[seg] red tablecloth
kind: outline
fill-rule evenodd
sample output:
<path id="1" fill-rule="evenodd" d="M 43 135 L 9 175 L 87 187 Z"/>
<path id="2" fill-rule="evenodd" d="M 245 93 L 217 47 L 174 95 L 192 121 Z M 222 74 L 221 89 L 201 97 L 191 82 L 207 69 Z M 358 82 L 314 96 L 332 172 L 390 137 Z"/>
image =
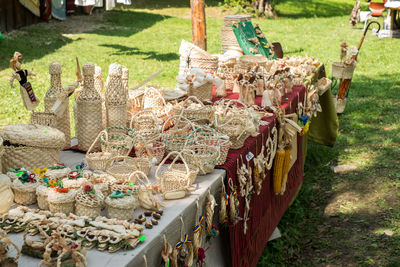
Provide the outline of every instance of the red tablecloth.
<path id="1" fill-rule="evenodd" d="M 267 172 L 265 179 L 262 186 L 262 190 L 259 195 L 253 194 L 251 199 L 247 233 L 245 235 L 243 231 L 243 221 L 240 221 L 235 224 L 228 223 L 232 266 L 256 266 L 269 238 L 279 222 L 298 190 L 303 180 L 302 141 L 302 137 L 298 135 L 297 142 L 297 159 L 289 173 L 285 194 L 277 196 L 273 191 L 272 177 L 273 169 Z M 250 151 L 256 156 L 261 152 L 261 144 L 265 143 L 272 129 L 277 122 L 274 116 L 263 119 L 270 123 L 265 126 L 260 126 L 260 134 L 255 137 L 249 137 L 242 148 L 229 151 L 227 159 L 224 165 L 216 167 L 225 169 L 227 173 L 227 178 L 225 182 L 225 186 L 229 195 L 230 191 L 227 181 L 230 177 L 233 181 L 235 186 L 239 188 L 239 184 L 236 173 L 237 167 L 237 159 L 242 155 L 243 160 Z M 282 107 L 286 110 L 286 114 L 296 112 L 297 104 L 304 101 L 305 89 L 303 86 L 293 87 L 293 92 L 282 97 Z M 240 210 L 239 217 L 243 218 L 244 210 L 244 198 L 239 196 L 240 204 Z M 238 97 L 238 94 L 228 93 L 227 98 L 234 99 Z M 256 104 L 261 105 L 261 97 L 256 97 Z M 250 166 L 253 167 L 253 160 L 250 160 Z"/>

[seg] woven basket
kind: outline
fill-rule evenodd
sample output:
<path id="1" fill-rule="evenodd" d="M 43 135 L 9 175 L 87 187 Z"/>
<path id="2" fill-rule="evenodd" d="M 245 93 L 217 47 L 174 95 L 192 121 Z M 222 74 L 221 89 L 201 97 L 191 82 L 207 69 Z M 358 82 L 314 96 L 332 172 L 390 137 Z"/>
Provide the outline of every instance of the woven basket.
<path id="1" fill-rule="evenodd" d="M 108 152 L 92 152 L 93 149 L 98 141 L 99 141 L 101 132 L 98 136 L 88 150 L 86 154 L 86 161 L 88 165 L 89 169 L 94 170 L 105 171 L 106 169 L 106 164 L 109 159 L 113 156 L 112 153 Z"/>
<path id="2" fill-rule="evenodd" d="M 181 116 L 172 116 L 164 123 L 161 135 L 162 141 L 165 145 L 166 151 L 169 153 L 175 151 L 181 151 L 184 147 L 190 133 L 194 127 L 192 123 L 187 119 Z M 167 131 L 166 132 L 166 127 L 173 119 L 174 126 Z M 194 141 L 189 139 L 188 144 L 192 144 Z"/>
<path id="3" fill-rule="evenodd" d="M 75 116 L 76 132 L 76 136 L 78 140 L 78 149 L 82 151 L 87 151 L 102 129 L 102 101 L 101 96 L 98 91 L 94 87 L 94 78 L 95 68 L 93 63 L 87 63 L 83 65 L 84 84 L 83 89 L 80 93 L 76 101 L 76 112 Z M 98 145 L 92 149 L 95 151 L 99 151 L 100 147 Z"/>
<path id="4" fill-rule="evenodd" d="M 133 115 L 134 115 L 138 112 L 143 109 L 143 102 L 144 90 L 138 89 L 135 90 L 129 90 L 128 93 L 128 101 L 127 105 L 128 111 L 128 119 L 130 123 L 130 121 Z"/>
<path id="5" fill-rule="evenodd" d="M 174 106 L 174 114 L 181 115 L 189 120 L 194 122 L 198 124 L 207 124 L 213 121 L 214 115 L 214 110 L 213 106 L 205 106 L 198 98 L 194 96 L 190 96 L 190 97 Z"/>
<path id="6" fill-rule="evenodd" d="M 54 164 L 54 159 L 59 160 L 59 152 L 63 147 L 65 143 L 64 134 L 58 130 L 50 127 L 33 124 L 17 124 L 0 127 L 0 137 L 8 144 L 4 146 L 4 153 L 2 159 L 3 172 L 7 172 L 8 169 L 23 168 L 30 169 L 39 168 L 43 168 Z"/>
<path id="7" fill-rule="evenodd" d="M 143 140 L 152 140 L 159 136 L 161 132 L 161 125 L 162 121 L 157 117 L 153 111 L 149 110 L 142 110 L 135 114 L 132 118 L 130 124 L 130 128 L 134 129 L 135 133 L 135 135 L 139 136 Z"/>
<path id="8" fill-rule="evenodd" d="M 341 79 L 352 79 L 353 74 L 356 66 L 356 64 L 354 63 L 350 65 L 345 64 L 341 62 L 333 62 L 332 65 L 332 77 L 335 77 Z"/>
<path id="9" fill-rule="evenodd" d="M 190 172 L 188 165 L 181 153 L 177 152 L 171 152 L 159 165 L 155 173 L 155 175 L 157 182 L 160 186 L 160 190 L 162 194 L 165 199 L 178 199 L 183 197 L 186 195 L 187 189 L 191 181 Z M 161 171 L 161 168 L 164 164 L 167 158 L 173 157 L 171 156 L 175 156 L 172 164 L 165 170 Z M 181 159 L 185 167 L 185 170 L 175 168 L 177 159 Z"/>
<path id="10" fill-rule="evenodd" d="M 145 88 L 143 96 L 143 109 L 149 109 L 163 107 L 166 105 L 163 95 L 164 95 L 163 90 L 163 88 L 156 86 L 149 86 Z"/>
<path id="11" fill-rule="evenodd" d="M 200 100 L 204 102 L 206 101 L 210 101 L 212 100 L 213 84 L 211 81 L 206 81 L 205 83 L 195 88 L 194 88 L 192 84 L 189 86 L 188 93 L 189 96 L 194 96 L 198 98 Z"/>
<path id="12" fill-rule="evenodd" d="M 56 213 L 59 212 L 68 215 L 71 213 L 74 213 L 75 201 L 75 196 L 76 192 L 70 189 L 68 193 L 59 193 L 54 189 L 49 191 L 48 196 L 49 209 L 52 213 Z"/>
<path id="13" fill-rule="evenodd" d="M 56 116 L 54 113 L 48 112 L 32 112 L 31 115 L 31 124 L 35 124 L 52 127 L 55 128 L 57 124 L 56 121 Z"/>
<path id="14" fill-rule="evenodd" d="M 189 68 L 189 69 L 194 68 L 199 68 L 203 70 L 205 72 L 214 74 L 218 69 L 218 57 L 213 56 L 204 58 L 199 58 L 193 57 L 191 56 L 189 60 L 190 63 Z"/>
<path id="15" fill-rule="evenodd" d="M 128 179 L 129 175 L 133 172 L 138 170 L 143 172 L 147 175 L 149 175 L 151 168 L 151 162 L 146 158 L 134 158 L 126 156 L 118 156 L 110 159 L 107 163 L 106 172 L 116 178 L 120 180 L 124 180 Z"/>
<path id="16" fill-rule="evenodd" d="M 106 203 L 108 207 L 107 212 L 107 217 L 109 218 L 113 218 L 121 220 L 131 220 L 133 217 L 134 211 L 137 207 L 138 203 L 137 199 L 133 196 L 125 196 L 124 198 L 120 199 L 112 199 L 109 195 L 106 199 Z"/>
<path id="17" fill-rule="evenodd" d="M 37 201 L 38 207 L 43 210 L 49 210 L 48 197 L 48 187 L 45 185 L 39 185 L 36 189 Z"/>
<path id="18" fill-rule="evenodd" d="M 195 164 L 187 163 L 187 165 L 189 169 L 189 186 L 195 183 L 195 182 L 200 170 L 199 169 Z M 184 172 L 186 171 L 186 167 L 184 163 L 180 163 L 176 162 L 178 158 L 176 156 L 172 162 L 174 165 L 174 169 Z"/>
<path id="19" fill-rule="evenodd" d="M 228 90 L 233 90 L 234 83 L 235 77 L 234 78 L 235 72 L 234 67 L 235 69 L 236 59 L 234 58 L 230 58 L 229 60 L 225 61 L 219 62 L 219 72 L 220 76 L 222 76 L 224 80 L 225 89 Z"/>
<path id="20" fill-rule="evenodd" d="M 31 205 L 36 203 L 37 199 L 35 191 L 31 192 L 20 190 L 13 188 L 14 195 L 14 199 L 15 203 L 22 205 L 27 205 L 25 206 Z"/>
<path id="21" fill-rule="evenodd" d="M 100 138 L 101 148 L 103 152 L 109 152 L 114 155 L 123 156 L 127 156 L 130 152 L 133 146 L 133 139 L 135 135 L 134 131 L 130 128 L 121 126 L 111 126 L 100 132 Z"/>
<path id="22" fill-rule="evenodd" d="M 99 216 L 100 216 L 101 210 L 103 203 L 104 199 L 103 201 L 104 196 L 100 193 L 96 193 L 96 195 L 90 195 L 87 193 L 85 193 L 82 189 L 77 192 L 75 199 L 75 214 L 79 216 L 87 216 L 91 218 L 95 218 Z"/>
<path id="23" fill-rule="evenodd" d="M 122 82 L 122 66 L 114 63 L 109 65 L 109 74 L 107 80 L 107 88 L 105 94 L 105 103 L 106 109 L 107 127 L 112 126 L 125 126 L 127 121 L 127 98 L 128 100 L 127 92 Z"/>
<path id="24" fill-rule="evenodd" d="M 135 153 L 136 157 L 141 158 L 148 158 L 146 159 L 152 162 L 154 158 L 156 159 L 155 164 L 159 164 L 164 157 L 165 153 L 165 148 L 166 148 L 165 144 L 157 140 L 152 140 L 154 141 L 148 141 L 147 143 L 143 141 L 137 141 L 135 144 Z"/>
<path id="25" fill-rule="evenodd" d="M 230 141 L 229 136 L 223 135 L 224 136 L 220 136 L 220 156 L 216 161 L 216 165 L 223 165 L 225 162 L 227 158 L 228 153 L 231 146 L 231 142 Z"/>
<path id="26" fill-rule="evenodd" d="M 220 150 L 219 146 L 212 146 L 204 144 L 197 144 L 195 145 L 186 146 L 182 153 L 183 157 L 189 162 L 193 162 L 199 169 L 200 174 L 204 175 L 213 171 L 216 164 L 216 162 L 220 155 Z"/>

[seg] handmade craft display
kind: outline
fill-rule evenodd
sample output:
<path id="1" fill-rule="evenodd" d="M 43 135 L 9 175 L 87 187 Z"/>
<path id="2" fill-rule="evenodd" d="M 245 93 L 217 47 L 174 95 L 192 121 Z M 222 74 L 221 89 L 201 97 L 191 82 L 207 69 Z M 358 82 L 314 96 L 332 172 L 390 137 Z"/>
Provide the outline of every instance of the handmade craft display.
<path id="1" fill-rule="evenodd" d="M 15 52 L 10 62 L 10 67 L 13 71 L 10 80 L 10 85 L 12 89 L 14 87 L 13 83 L 16 79 L 20 85 L 20 91 L 24 106 L 28 110 L 33 110 L 39 105 L 40 101 L 37 97 L 34 92 L 31 84 L 28 80 L 28 76 L 36 76 L 33 72 L 22 68 L 22 64 L 18 61 L 21 60 L 23 56 L 20 52 Z"/>
<path id="2" fill-rule="evenodd" d="M 102 129 L 102 103 L 101 96 L 98 91 L 94 87 L 94 81 L 95 65 L 92 63 L 85 63 L 83 66 L 83 71 L 84 83 L 83 88 L 76 100 L 75 125 L 76 125 L 76 136 L 78 140 L 78 148 L 82 151 L 87 151 Z M 100 147 L 98 143 L 92 148 L 94 151 L 98 151 Z"/>
<path id="3" fill-rule="evenodd" d="M 127 92 L 122 82 L 122 66 L 114 63 L 109 66 L 109 73 L 107 79 L 107 88 L 105 94 L 106 115 L 107 121 L 107 127 L 112 126 L 125 126 L 127 121 Z"/>

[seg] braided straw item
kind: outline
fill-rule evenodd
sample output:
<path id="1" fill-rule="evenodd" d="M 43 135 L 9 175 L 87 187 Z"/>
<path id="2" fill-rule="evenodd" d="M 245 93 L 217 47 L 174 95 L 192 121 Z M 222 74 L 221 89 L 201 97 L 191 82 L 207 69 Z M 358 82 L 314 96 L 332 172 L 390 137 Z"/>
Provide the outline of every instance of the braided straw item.
<path id="1" fill-rule="evenodd" d="M 138 170 L 143 172 L 147 175 L 149 175 L 152 165 L 148 158 L 134 158 L 126 156 L 118 156 L 110 159 L 107 164 L 106 172 L 116 178 L 120 180 L 124 180 L 128 179 L 129 175 L 133 172 Z"/>
<path id="2" fill-rule="evenodd" d="M 174 114 L 182 114 L 182 116 L 198 124 L 207 124 L 213 121 L 214 115 L 214 106 L 207 106 L 202 103 L 197 97 L 193 96 L 189 96 L 187 99 L 181 102 L 174 106 Z"/>
<path id="3" fill-rule="evenodd" d="M 60 63 L 56 62 L 52 62 L 49 66 L 49 72 L 51 79 L 51 88 L 47 91 L 44 99 L 46 112 L 50 111 L 53 106 L 57 100 L 57 96 L 62 93 L 64 93 L 64 89 L 62 88 L 61 79 L 61 67 Z M 47 125 L 58 129 L 63 132 L 65 136 L 65 144 L 64 148 L 66 149 L 70 147 L 70 142 L 71 142 L 70 138 L 71 134 L 70 129 L 70 117 L 69 106 L 67 103 L 65 110 L 59 118 L 54 115 L 54 125 Z M 42 122 L 38 121 L 38 118 L 33 118 L 39 114 L 32 113 L 31 123 L 37 123 L 43 125 L 45 118 L 41 118 Z M 51 117 L 51 113 L 46 116 Z M 68 97 L 66 101 L 68 102 Z M 45 116 L 44 114 L 41 116 Z"/>
<path id="4" fill-rule="evenodd" d="M 39 185 L 38 187 L 37 185 L 36 191 L 38 207 L 43 210 L 49 210 L 48 197 L 48 193 L 50 189 L 47 186 L 43 185 Z"/>
<path id="5" fill-rule="evenodd" d="M 24 205 L 30 205 L 36 203 L 36 189 L 39 184 L 38 182 L 32 182 L 34 183 L 28 182 L 22 183 L 19 179 L 15 179 L 13 183 L 12 184 L 12 188 L 14 192 L 14 201 L 19 204 Z"/>
<path id="6" fill-rule="evenodd" d="M 23 167 L 29 169 L 46 167 L 54 163 L 54 159 L 59 160 L 59 152 L 65 144 L 65 138 L 63 133 L 56 129 L 50 127 L 33 124 L 14 124 L 0 127 L 0 135 L 9 145 L 4 146 L 4 153 L 2 158 L 3 172 L 5 172 L 10 168 L 21 168 Z"/>
<path id="7" fill-rule="evenodd" d="M 81 216 L 87 216 L 93 218 L 100 216 L 102 205 L 103 205 L 104 197 L 101 192 L 102 191 L 96 191 L 94 188 L 90 193 L 86 192 L 84 188 L 82 188 L 76 193 L 75 200 L 75 211 L 76 215 Z"/>
<path id="8" fill-rule="evenodd" d="M 107 126 L 125 126 L 127 121 L 127 93 L 125 88 L 122 82 L 122 66 L 114 63 L 109 66 L 109 75 L 107 79 L 107 89 L 105 94 L 105 98 L 107 119 Z"/>
<path id="9" fill-rule="evenodd" d="M 102 129 L 102 103 L 101 96 L 98 91 L 94 87 L 94 77 L 95 67 L 93 63 L 87 63 L 83 65 L 84 84 L 83 89 L 80 93 L 76 102 L 76 112 L 75 116 L 76 124 L 76 136 L 78 140 L 78 146 L 79 150 L 83 151 L 87 151 Z M 93 149 L 93 151 L 99 151 L 99 146 L 96 145 Z"/>
<path id="10" fill-rule="evenodd" d="M 197 165 L 190 163 L 186 162 L 189 169 L 189 186 L 195 183 L 197 177 L 199 173 L 199 167 L 197 167 Z M 172 162 L 171 164 L 174 164 L 174 169 L 184 172 L 186 171 L 186 165 L 183 163 L 179 163 L 175 162 L 180 158 L 176 157 L 175 157 Z"/>
<path id="11" fill-rule="evenodd" d="M 74 213 L 75 199 L 76 191 L 74 190 L 70 190 L 66 193 L 61 192 L 57 192 L 56 188 L 49 189 L 48 196 L 49 210 L 53 213 L 59 212 L 68 215 L 71 213 Z"/>
<path id="12" fill-rule="evenodd" d="M 159 165 L 155 173 L 156 180 L 160 185 L 160 190 L 165 200 L 166 199 L 178 199 L 182 198 L 186 195 L 187 189 L 190 183 L 191 177 L 190 171 L 187 163 L 181 153 L 177 152 L 171 152 Z M 169 165 L 168 169 L 162 171 L 161 168 L 164 164 L 167 158 L 171 157 L 175 156 L 173 163 Z M 175 168 L 176 164 L 176 160 L 181 159 L 185 167 L 185 170 Z"/>
<path id="13" fill-rule="evenodd" d="M 112 153 L 108 152 L 94 152 L 92 151 L 93 149 L 99 141 L 100 139 L 100 135 L 101 135 L 103 131 L 98 134 L 98 135 L 88 150 L 86 154 L 86 161 L 88 165 L 89 169 L 93 170 L 104 171 L 106 170 L 106 164 L 109 159 L 113 156 Z"/>
<path id="14" fill-rule="evenodd" d="M 129 220 L 133 218 L 133 214 L 138 204 L 138 202 L 136 198 L 132 195 L 127 195 L 121 198 L 112 198 L 108 196 L 105 201 L 108 207 L 107 212 L 107 217 L 109 218 L 113 218 L 121 220 Z"/>

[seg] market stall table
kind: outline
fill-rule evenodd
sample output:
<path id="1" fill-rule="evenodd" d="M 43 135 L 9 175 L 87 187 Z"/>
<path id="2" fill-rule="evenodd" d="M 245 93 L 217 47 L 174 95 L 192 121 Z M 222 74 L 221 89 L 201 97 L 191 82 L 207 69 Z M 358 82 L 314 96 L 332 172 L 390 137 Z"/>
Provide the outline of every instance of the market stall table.
<path id="1" fill-rule="evenodd" d="M 196 202 L 198 200 L 200 208 L 204 211 L 205 198 L 209 191 L 216 197 L 220 191 L 221 182 L 225 174 L 225 170 L 215 170 L 210 174 L 198 177 L 195 184 L 196 190 L 183 199 L 171 201 L 165 201 L 166 205 L 164 209 L 164 213 L 160 220 L 158 225 L 149 230 L 145 229 L 143 233 L 146 237 L 145 241 L 132 250 L 122 250 L 115 253 L 102 252 L 95 249 L 90 249 L 87 253 L 88 266 L 144 266 L 144 260 L 143 256 L 146 255 L 148 266 L 159 266 L 161 262 L 161 251 L 163 248 L 163 235 L 165 234 L 167 241 L 173 245 L 180 239 L 181 223 L 180 217 L 183 216 L 186 231 L 192 238 L 192 228 L 195 224 Z M 205 263 L 209 266 L 228 266 L 225 255 L 226 246 L 223 245 L 220 238 L 216 238 L 211 245 L 207 244 L 203 245 L 206 247 L 210 246 L 206 253 Z M 67 165 L 72 167 L 81 162 L 85 155 L 79 152 L 65 151 L 61 153 L 61 161 Z M 22 254 L 18 261 L 19 266 L 37 266 L 40 260 Z M 21 248 L 23 243 L 23 233 L 9 233 L 10 238 Z M 141 213 L 143 213 L 143 209 L 139 208 L 135 210 L 135 218 Z M 155 168 L 153 168 L 151 177 L 154 177 Z M 151 178 L 152 182 L 154 183 L 154 178 Z M 102 215 L 106 214 L 103 211 Z"/>

